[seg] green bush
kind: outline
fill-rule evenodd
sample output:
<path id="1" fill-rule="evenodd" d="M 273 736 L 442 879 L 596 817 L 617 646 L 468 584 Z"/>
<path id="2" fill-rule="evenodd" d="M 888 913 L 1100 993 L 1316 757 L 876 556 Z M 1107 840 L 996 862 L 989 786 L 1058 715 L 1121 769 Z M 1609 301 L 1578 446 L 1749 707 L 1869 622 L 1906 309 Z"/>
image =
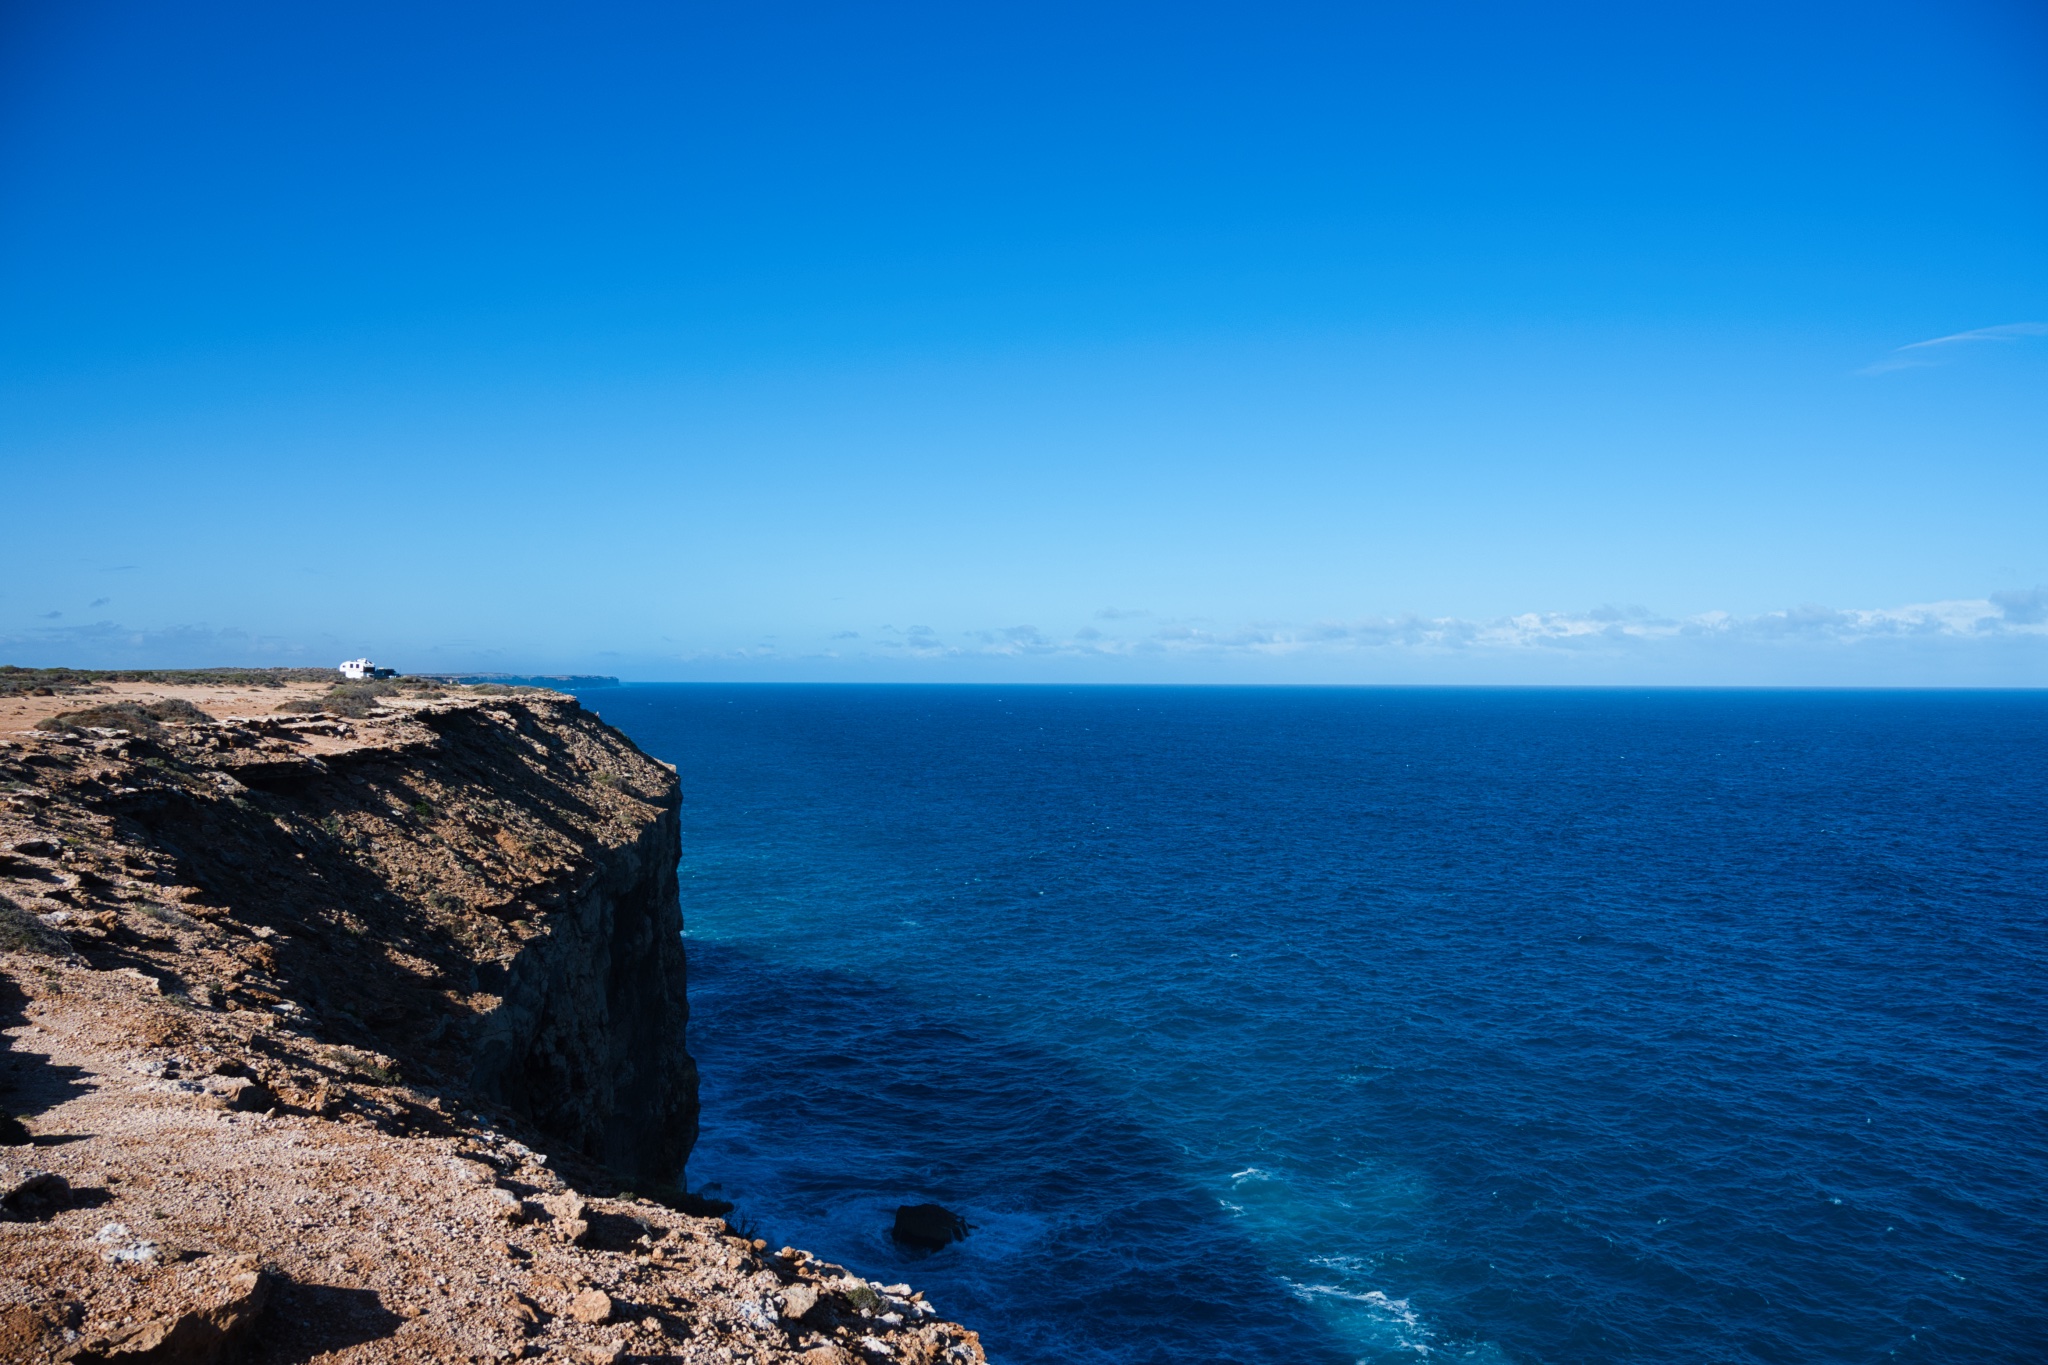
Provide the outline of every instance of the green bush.
<path id="1" fill-rule="evenodd" d="M 162 722 L 187 723 L 209 723 L 214 719 L 189 701 L 175 698 L 153 703 L 121 702 L 103 703 L 59 714 L 42 723 L 42 728 L 50 730 L 77 730 L 89 728 L 125 729 L 138 733 L 149 733 L 157 730 Z"/>
<path id="2" fill-rule="evenodd" d="M 381 698 L 397 696 L 401 690 L 395 680 L 348 680 L 335 684 L 322 700 L 323 709 L 334 714 L 359 719 L 370 718 L 380 713 L 376 702 Z"/>
<path id="3" fill-rule="evenodd" d="M 291 681 L 329 681 L 335 676 L 332 669 L 270 668 L 228 668 L 177 670 L 78 670 L 66 668 L 28 668 L 12 665 L 0 665 L 0 695 L 58 695 L 99 690 L 98 684 L 113 682 L 145 682 L 196 685 L 228 685 L 277 687 Z"/>

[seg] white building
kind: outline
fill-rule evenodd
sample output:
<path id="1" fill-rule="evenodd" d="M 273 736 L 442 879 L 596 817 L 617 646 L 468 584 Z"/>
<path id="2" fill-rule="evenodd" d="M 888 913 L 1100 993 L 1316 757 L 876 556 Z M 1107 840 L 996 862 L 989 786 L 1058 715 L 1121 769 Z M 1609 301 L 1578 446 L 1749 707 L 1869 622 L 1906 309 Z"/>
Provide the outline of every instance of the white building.
<path id="1" fill-rule="evenodd" d="M 338 669 L 344 678 L 353 680 L 383 678 L 396 676 L 395 670 L 377 667 L 368 657 L 341 662 Z"/>

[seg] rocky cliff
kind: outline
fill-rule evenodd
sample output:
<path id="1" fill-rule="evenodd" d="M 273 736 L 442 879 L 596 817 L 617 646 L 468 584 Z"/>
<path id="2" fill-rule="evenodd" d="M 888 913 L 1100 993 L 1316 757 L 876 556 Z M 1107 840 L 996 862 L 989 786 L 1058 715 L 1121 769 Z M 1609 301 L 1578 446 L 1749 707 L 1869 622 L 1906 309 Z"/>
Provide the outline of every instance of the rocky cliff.
<path id="1" fill-rule="evenodd" d="M 873 1287 L 789 1248 L 771 1256 L 681 1191 L 697 1119 L 676 877 L 680 798 L 675 774 L 561 693 L 458 689 L 360 694 L 237 684 L 114 684 L 87 698 L 0 697 L 0 1025 L 9 1024 L 0 1119 L 0 1358 L 212 1359 L 239 1345 L 263 1359 L 505 1358 L 561 1351 L 614 1358 L 977 1361 L 974 1336 L 942 1321 L 906 1286 Z"/>
<path id="2" fill-rule="evenodd" d="M 71 843 L 53 871 L 74 878 L 75 925 L 57 909 L 57 926 L 86 955 L 154 972 L 168 990 L 213 1008 L 271 1011 L 329 1039 L 374 1047 L 410 1073 L 527 1119 L 537 1131 L 643 1184 L 675 1185 L 695 1136 L 695 1071 L 684 1047 L 685 973 L 675 878 L 679 849 L 677 778 L 562 694 L 536 693 L 481 701 L 431 699 L 364 719 L 275 714 L 235 724 L 155 724 L 147 734 L 53 736 L 26 745 L 5 776 L 51 793 L 48 802 L 16 792 L 13 804 L 56 812 Z"/>

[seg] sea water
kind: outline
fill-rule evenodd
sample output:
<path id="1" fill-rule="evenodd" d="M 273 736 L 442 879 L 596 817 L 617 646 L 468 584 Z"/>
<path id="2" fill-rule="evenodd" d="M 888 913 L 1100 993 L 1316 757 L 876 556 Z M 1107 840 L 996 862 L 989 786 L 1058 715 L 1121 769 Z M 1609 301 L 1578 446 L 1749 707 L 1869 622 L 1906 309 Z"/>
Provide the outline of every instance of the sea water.
<path id="1" fill-rule="evenodd" d="M 982 1336 L 996 1362 L 1590 1362 L 2018 1361 L 2048 1359 L 2048 694 L 1347 689 L 646 686 L 585 693 L 586 702 L 681 772 L 692 1048 L 703 1068 L 703 1133 L 688 1173 L 773 1244 L 796 1243 L 881 1282 L 909 1281 Z M 916 1257 L 888 1239 L 894 1206 L 930 1200 L 962 1212 L 974 1226 L 964 1243 Z"/>

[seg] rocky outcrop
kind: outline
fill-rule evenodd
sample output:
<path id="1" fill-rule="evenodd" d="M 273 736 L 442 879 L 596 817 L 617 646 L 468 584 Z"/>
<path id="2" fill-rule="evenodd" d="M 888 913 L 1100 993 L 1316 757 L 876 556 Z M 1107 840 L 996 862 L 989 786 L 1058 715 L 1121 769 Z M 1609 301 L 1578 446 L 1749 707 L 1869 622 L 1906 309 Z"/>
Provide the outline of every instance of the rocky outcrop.
<path id="1" fill-rule="evenodd" d="M 66 1354 L 68 1365 L 208 1365 L 225 1357 L 250 1336 L 267 1303 L 270 1283 L 256 1256 L 204 1256 L 172 1272 L 168 1297 L 174 1296 L 174 1306 L 160 1314 L 81 1338 Z"/>
<path id="2" fill-rule="evenodd" d="M 0 1107 L 19 1115 L 0 1177 L 0 1357 L 30 1361 L 212 1361 L 237 1348 L 247 1361 L 688 1360 L 981 1365 L 979 1341 L 904 1286 L 876 1286 L 788 1247 L 774 1254 L 676 1189 L 696 1130 L 696 1072 L 683 1046 L 685 968 L 676 884 L 680 801 L 675 774 L 562 694 L 420 690 L 372 700 L 367 718 L 318 711 L 319 688 L 287 679 L 237 691 L 232 677 L 169 697 L 162 686 L 104 682 L 92 705 L 139 721 L 0 734 Z M 19 715 L 29 696 L 0 697 L 0 733 Z"/>
<path id="3" fill-rule="evenodd" d="M 687 1016 L 684 960 L 675 871 L 679 854 L 679 822 L 672 800 L 633 842 L 611 850 L 549 915 L 549 933 L 533 940 L 503 967 L 503 1002 L 483 1020 L 474 1045 L 473 1089 L 482 1096 L 503 1103 L 536 1126 L 642 1185 L 676 1185 L 696 1134 L 696 1073 L 680 1039 Z"/>
<path id="4" fill-rule="evenodd" d="M 28 837 L 10 855 L 35 921 L 25 931 L 62 933 L 85 956 L 170 973 L 187 996 L 221 1008 L 272 1010 L 327 1037 L 373 1048 L 452 1096 L 516 1113 L 545 1135 L 643 1185 L 676 1185 L 696 1133 L 696 1075 L 683 1043 L 688 1008 L 675 869 L 680 852 L 677 777 L 564 695 L 538 693 L 462 700 L 434 697 L 371 721 L 297 715 L 159 726 L 148 732 L 31 733 L 0 757 L 0 770 L 33 779 L 47 794 L 17 804 L 69 811 L 73 847 Z"/>

